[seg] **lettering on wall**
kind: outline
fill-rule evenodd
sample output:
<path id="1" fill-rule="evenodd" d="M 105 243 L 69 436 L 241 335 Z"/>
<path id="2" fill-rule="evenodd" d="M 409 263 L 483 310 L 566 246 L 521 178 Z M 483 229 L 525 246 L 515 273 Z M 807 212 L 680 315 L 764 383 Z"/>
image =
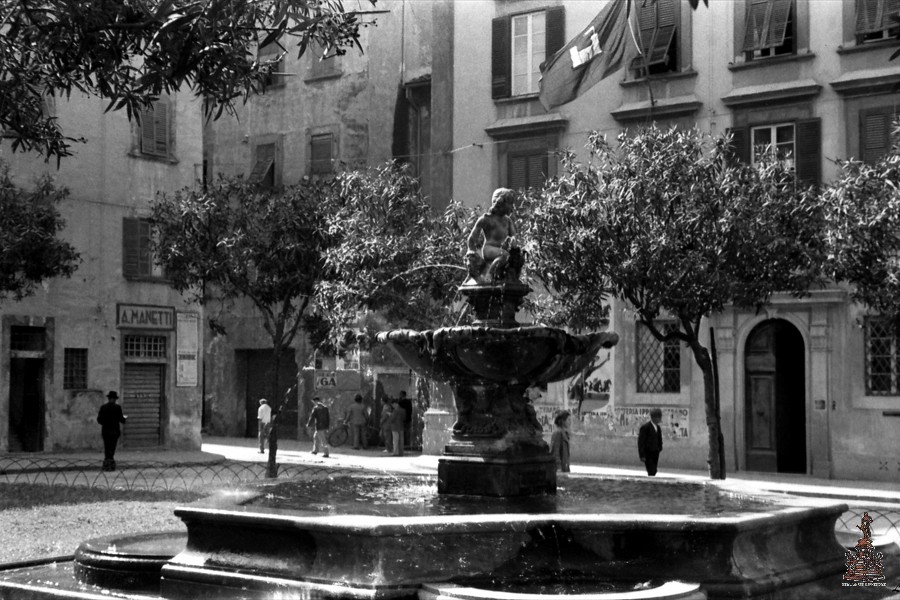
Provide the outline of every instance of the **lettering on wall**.
<path id="1" fill-rule="evenodd" d="M 175 311 L 173 307 L 127 304 L 117 304 L 117 328 L 140 329 L 169 330 L 175 329 Z"/>

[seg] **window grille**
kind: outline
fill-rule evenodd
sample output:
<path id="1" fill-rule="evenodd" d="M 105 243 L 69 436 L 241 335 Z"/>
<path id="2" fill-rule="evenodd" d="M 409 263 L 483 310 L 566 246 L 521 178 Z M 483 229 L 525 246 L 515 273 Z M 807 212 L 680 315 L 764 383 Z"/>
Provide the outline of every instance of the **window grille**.
<path id="1" fill-rule="evenodd" d="M 40 352 L 45 350 L 45 329 L 41 327 L 19 326 L 13 326 L 11 329 L 11 350 L 16 351 L 27 351 Z"/>
<path id="2" fill-rule="evenodd" d="M 64 348 L 64 362 L 63 389 L 87 389 L 87 370 L 88 350 L 83 348 Z"/>
<path id="3" fill-rule="evenodd" d="M 123 353 L 126 358 L 165 358 L 167 354 L 167 337 L 161 336 L 125 335 L 123 342 Z"/>
<path id="4" fill-rule="evenodd" d="M 900 395 L 900 384 L 898 380 L 900 353 L 898 349 L 898 339 L 886 320 L 870 318 L 865 321 L 866 341 L 866 389 L 867 395 Z"/>
<path id="5" fill-rule="evenodd" d="M 637 356 L 638 360 L 637 379 L 637 391 L 641 393 L 680 393 L 681 345 L 678 340 L 672 340 L 661 342 L 656 339 L 646 325 L 637 323 Z M 677 325 L 673 323 L 661 323 L 659 327 L 664 334 L 677 330 Z"/>

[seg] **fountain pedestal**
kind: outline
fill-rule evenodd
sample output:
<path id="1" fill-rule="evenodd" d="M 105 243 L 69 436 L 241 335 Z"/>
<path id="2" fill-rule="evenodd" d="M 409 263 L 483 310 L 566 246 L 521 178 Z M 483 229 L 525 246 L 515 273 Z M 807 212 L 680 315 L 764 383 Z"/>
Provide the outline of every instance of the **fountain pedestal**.
<path id="1" fill-rule="evenodd" d="M 554 457 L 549 455 L 546 443 L 538 436 L 521 436 L 520 440 L 474 439 L 455 439 L 446 445 L 438 462 L 438 494 L 458 494 L 503 497 L 521 496 L 556 492 L 556 465 Z"/>

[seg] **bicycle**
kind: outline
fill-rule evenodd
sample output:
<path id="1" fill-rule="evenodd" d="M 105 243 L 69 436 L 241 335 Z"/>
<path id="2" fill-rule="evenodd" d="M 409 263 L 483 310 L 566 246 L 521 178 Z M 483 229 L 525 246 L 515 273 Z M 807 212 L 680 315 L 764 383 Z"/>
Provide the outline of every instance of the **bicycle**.
<path id="1" fill-rule="evenodd" d="M 334 447 L 339 447 L 347 443 L 350 436 L 350 426 L 346 423 L 341 423 L 328 432 L 327 439 L 329 446 Z M 377 445 L 380 433 L 379 429 L 371 425 L 367 425 L 365 431 L 369 445 Z M 375 442 L 373 444 L 373 434 Z"/>

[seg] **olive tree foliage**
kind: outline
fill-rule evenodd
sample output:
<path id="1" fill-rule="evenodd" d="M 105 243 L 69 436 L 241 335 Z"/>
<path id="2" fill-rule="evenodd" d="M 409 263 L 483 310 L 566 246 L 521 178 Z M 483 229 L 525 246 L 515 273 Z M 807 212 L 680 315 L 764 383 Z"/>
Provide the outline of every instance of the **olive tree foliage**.
<path id="1" fill-rule="evenodd" d="M 46 99 L 67 97 L 74 91 L 108 99 L 108 110 L 125 109 L 130 119 L 139 113 L 140 109 L 159 96 L 186 89 L 203 98 L 215 117 L 232 108 L 236 100 L 264 90 L 266 77 L 287 50 L 302 55 L 311 45 L 341 53 L 358 43 L 361 11 L 346 11 L 341 0 L 0 0 L 0 131 L 13 138 L 13 149 L 36 151 L 48 157 L 68 157 L 73 138 L 66 136 L 47 107 Z M 268 54 L 265 60 L 257 60 L 256 48 L 277 43 L 282 53 Z"/>
<path id="2" fill-rule="evenodd" d="M 28 190 L 18 187 L 10 177 L 8 165 L 0 161 L 0 300 L 10 297 L 18 301 L 33 294 L 42 281 L 56 277 L 69 277 L 75 272 L 81 259 L 72 245 L 56 237 L 66 224 L 55 206 L 68 195 L 68 190 L 54 186 L 51 178 L 45 175 L 36 181 L 32 189 Z"/>
<path id="3" fill-rule="evenodd" d="M 224 299 L 245 298 L 251 301 L 262 317 L 263 325 L 272 342 L 273 356 L 272 408 L 276 418 L 284 399 L 279 398 L 278 366 L 284 352 L 296 338 L 313 303 L 317 285 L 326 273 L 325 252 L 332 243 L 326 221 L 330 195 L 330 182 L 309 180 L 277 191 L 262 191 L 241 178 L 219 180 L 205 190 L 188 188 L 171 195 L 162 195 L 152 204 L 153 252 L 174 288 L 201 304 L 213 298 Z M 277 476 L 277 417 L 269 435 L 270 446 L 268 476 Z"/>
<path id="4" fill-rule="evenodd" d="M 606 324 L 600 301 L 607 295 L 625 301 L 639 321 L 659 340 L 677 340 L 687 345 L 703 375 L 711 478 L 725 478 L 723 442 L 712 359 L 702 327 L 704 318 L 729 306 L 759 307 L 767 303 L 774 292 L 802 294 L 819 281 L 825 251 L 822 239 L 824 216 L 815 191 L 798 183 L 787 163 L 772 159 L 754 167 L 730 162 L 728 138 L 714 138 L 695 129 L 661 129 L 654 127 L 618 136 L 618 147 L 612 147 L 600 133 L 590 135 L 587 162 L 579 163 L 572 154 L 563 159 L 563 175 L 549 182 L 530 210 L 526 236 L 532 262 L 531 273 L 559 305 L 560 314 L 589 329 Z M 678 327 L 664 329 L 660 320 L 674 320 Z"/>
<path id="5" fill-rule="evenodd" d="M 900 129 L 895 123 L 893 134 L 895 141 L 890 151 L 874 165 L 853 159 L 838 161 L 839 174 L 823 191 L 822 198 L 828 212 L 829 219 L 826 237 L 829 249 L 829 275 L 835 280 L 850 284 L 851 298 L 878 313 L 891 324 L 895 332 L 900 333 L 900 235 L 900 147 L 895 143 Z"/>
<path id="6" fill-rule="evenodd" d="M 472 211 L 453 201 L 443 212 L 435 213 L 427 197 L 422 195 L 417 180 L 403 167 L 390 163 L 381 166 L 338 174 L 334 182 L 335 208 L 329 218 L 329 232 L 337 241 L 325 254 L 330 276 L 321 284 L 320 307 L 332 324 L 331 330 L 337 334 L 352 326 L 360 313 L 377 310 L 391 326 L 425 329 L 450 323 L 456 318 L 457 288 L 466 275 L 463 260 L 467 228 L 474 219 Z"/>

